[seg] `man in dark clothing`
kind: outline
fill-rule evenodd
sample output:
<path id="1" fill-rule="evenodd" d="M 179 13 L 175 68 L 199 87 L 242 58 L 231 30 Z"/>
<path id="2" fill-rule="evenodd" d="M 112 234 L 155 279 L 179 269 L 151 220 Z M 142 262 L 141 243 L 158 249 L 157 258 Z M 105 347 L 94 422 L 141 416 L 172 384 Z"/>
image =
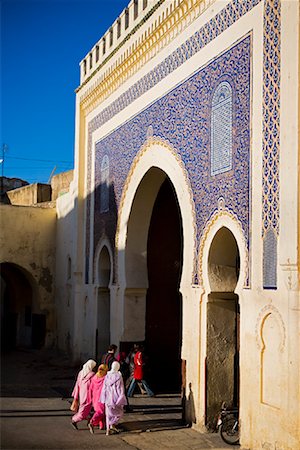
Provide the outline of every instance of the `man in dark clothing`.
<path id="1" fill-rule="evenodd" d="M 108 367 L 110 371 L 111 367 L 111 366 L 114 361 L 116 361 L 115 355 L 117 348 L 117 346 L 113 344 L 109 346 L 108 349 L 107 353 L 103 354 L 101 358 L 101 364 L 106 364 Z"/>

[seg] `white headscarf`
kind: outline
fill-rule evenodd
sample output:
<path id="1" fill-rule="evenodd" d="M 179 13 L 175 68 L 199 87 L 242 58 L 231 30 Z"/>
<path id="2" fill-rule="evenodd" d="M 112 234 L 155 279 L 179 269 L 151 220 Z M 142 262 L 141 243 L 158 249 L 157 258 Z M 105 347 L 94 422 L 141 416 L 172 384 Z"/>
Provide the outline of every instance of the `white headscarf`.
<path id="1" fill-rule="evenodd" d="M 92 372 L 93 368 L 96 366 L 96 362 L 94 360 L 90 359 L 84 364 L 82 369 L 82 373 L 83 379 L 88 373 Z"/>
<path id="2" fill-rule="evenodd" d="M 111 366 L 111 368 L 110 372 L 116 373 L 119 372 L 120 366 L 119 362 L 115 361 L 114 361 Z"/>

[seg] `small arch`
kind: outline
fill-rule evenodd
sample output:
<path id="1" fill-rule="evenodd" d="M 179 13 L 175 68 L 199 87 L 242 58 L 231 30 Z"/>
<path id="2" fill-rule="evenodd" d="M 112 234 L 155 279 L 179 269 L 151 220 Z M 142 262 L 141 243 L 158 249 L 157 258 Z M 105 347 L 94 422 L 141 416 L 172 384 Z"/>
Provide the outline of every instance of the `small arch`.
<path id="1" fill-rule="evenodd" d="M 95 256 L 94 273 L 94 277 L 96 285 L 96 313 L 95 336 L 95 358 L 99 358 L 106 350 L 110 342 L 110 322 L 111 296 L 110 289 L 112 281 L 112 253 L 110 244 L 107 238 L 102 238 L 98 244 Z"/>
<path id="2" fill-rule="evenodd" d="M 262 344 L 261 349 L 260 387 L 261 397 L 261 402 L 275 408 L 281 408 L 283 373 L 282 368 L 284 365 L 281 348 L 282 347 L 281 338 L 281 325 L 278 321 L 276 315 L 270 310 L 263 318 L 261 325 L 261 340 Z"/>
<path id="3" fill-rule="evenodd" d="M 10 350 L 16 347 L 27 347 L 40 348 L 44 346 L 46 333 L 46 315 L 40 313 L 38 301 L 38 288 L 36 282 L 31 273 L 22 267 L 14 263 L 2 262 L 0 266 L 1 307 L 1 344 L 5 349 Z"/>

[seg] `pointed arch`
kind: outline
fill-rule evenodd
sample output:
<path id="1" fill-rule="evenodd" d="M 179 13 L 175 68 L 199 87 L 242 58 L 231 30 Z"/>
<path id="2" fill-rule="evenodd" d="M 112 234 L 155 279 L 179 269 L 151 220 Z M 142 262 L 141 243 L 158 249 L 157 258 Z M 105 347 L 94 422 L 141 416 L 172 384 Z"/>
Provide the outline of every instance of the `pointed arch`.
<path id="1" fill-rule="evenodd" d="M 117 269 L 119 282 L 126 285 L 125 266 L 125 253 L 127 234 L 127 226 L 135 195 L 140 184 L 143 178 L 150 170 L 154 168 L 159 170 L 169 178 L 174 188 L 177 197 L 182 220 L 184 246 L 183 263 L 181 285 L 191 284 L 196 268 L 195 249 L 196 235 L 195 208 L 190 184 L 187 172 L 181 159 L 176 151 L 169 143 L 153 137 L 146 142 L 134 159 L 125 183 L 121 198 L 117 225 L 116 240 L 116 248 L 118 252 L 118 258 Z M 190 257 L 194 254 L 194 258 Z"/>

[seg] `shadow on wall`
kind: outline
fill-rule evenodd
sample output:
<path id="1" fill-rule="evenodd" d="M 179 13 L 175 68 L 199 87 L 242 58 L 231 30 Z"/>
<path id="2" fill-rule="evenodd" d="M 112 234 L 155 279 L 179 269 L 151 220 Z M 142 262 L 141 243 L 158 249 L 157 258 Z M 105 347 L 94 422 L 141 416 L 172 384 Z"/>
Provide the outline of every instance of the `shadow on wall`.
<path id="1" fill-rule="evenodd" d="M 186 401 L 186 413 L 187 423 L 189 423 L 191 425 L 196 423 L 196 417 L 195 408 L 194 395 L 192 389 L 192 383 L 189 383 L 189 392 Z"/>

